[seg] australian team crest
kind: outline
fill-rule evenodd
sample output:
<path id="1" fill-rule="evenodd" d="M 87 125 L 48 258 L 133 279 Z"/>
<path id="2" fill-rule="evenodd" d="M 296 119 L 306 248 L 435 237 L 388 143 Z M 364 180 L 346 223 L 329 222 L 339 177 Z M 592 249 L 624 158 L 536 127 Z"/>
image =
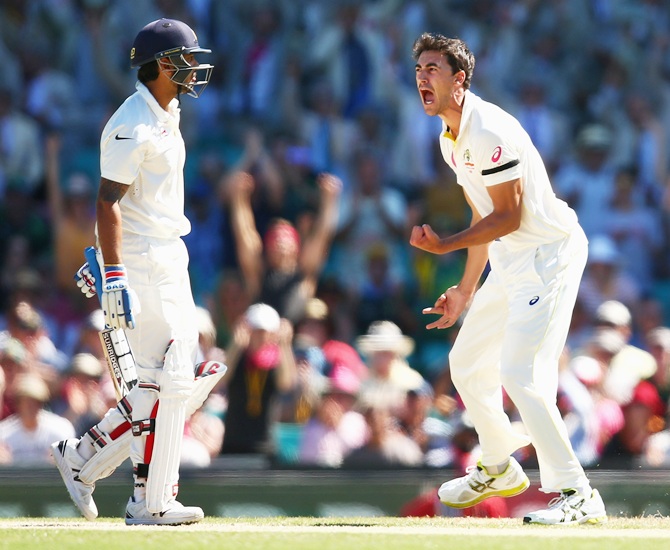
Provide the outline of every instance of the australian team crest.
<path id="1" fill-rule="evenodd" d="M 466 149 L 464 153 L 463 154 L 463 159 L 465 168 L 471 173 L 474 169 L 474 164 L 469 149 Z"/>

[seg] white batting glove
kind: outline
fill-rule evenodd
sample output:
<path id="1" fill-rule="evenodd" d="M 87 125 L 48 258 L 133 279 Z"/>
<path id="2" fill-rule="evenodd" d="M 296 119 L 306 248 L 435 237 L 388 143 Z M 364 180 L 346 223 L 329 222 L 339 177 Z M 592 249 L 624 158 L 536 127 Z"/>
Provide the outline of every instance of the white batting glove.
<path id="1" fill-rule="evenodd" d="M 101 299 L 101 304 L 107 326 L 114 329 L 124 328 L 133 329 L 135 325 L 133 311 L 133 301 L 128 282 L 126 268 L 122 265 L 105 265 L 105 281 L 103 285 L 103 291 Z"/>
<path id="2" fill-rule="evenodd" d="M 91 272 L 90 267 L 88 262 L 85 262 L 77 271 L 74 276 L 76 283 L 80 290 L 87 298 L 91 298 L 97 294 L 95 286 L 96 279 Z"/>

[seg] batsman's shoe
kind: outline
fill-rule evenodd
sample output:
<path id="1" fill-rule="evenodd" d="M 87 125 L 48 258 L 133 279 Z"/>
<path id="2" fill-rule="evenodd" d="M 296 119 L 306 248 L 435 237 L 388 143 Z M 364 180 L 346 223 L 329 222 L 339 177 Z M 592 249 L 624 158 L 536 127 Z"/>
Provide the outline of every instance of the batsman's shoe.
<path id="1" fill-rule="evenodd" d="M 79 479 L 78 473 L 87 461 L 77 452 L 78 439 L 67 439 L 62 441 L 56 442 L 51 445 L 51 453 L 72 500 L 82 514 L 87 520 L 91 521 L 96 519 L 98 515 L 97 507 L 93 499 L 92 494 L 95 488 L 95 485 L 86 484 Z"/>
<path id="2" fill-rule="evenodd" d="M 465 508 L 473 506 L 487 498 L 494 496 L 510 497 L 520 494 L 528 488 L 531 483 L 521 467 L 515 459 L 511 456 L 509 464 L 502 474 L 490 474 L 480 462 L 476 465 L 467 469 L 467 475 L 442 484 L 438 492 L 440 501 L 448 506 L 456 508 Z"/>
<path id="3" fill-rule="evenodd" d="M 125 521 L 126 525 L 171 525 L 188 524 L 198 522 L 204 518 L 204 513 L 201 508 L 192 506 L 187 507 L 175 500 L 171 501 L 163 511 L 159 513 L 152 513 L 147 510 L 146 505 L 146 501 L 137 501 L 132 496 L 127 503 Z"/>
<path id="4" fill-rule="evenodd" d="M 592 524 L 603 523 L 607 521 L 606 510 L 602 499 L 597 489 L 592 489 L 591 496 L 587 498 L 572 490 L 563 491 L 560 495 L 550 501 L 547 509 L 537 511 L 529 513 L 522 519 L 524 523 L 551 525 L 581 524 L 586 523 Z"/>

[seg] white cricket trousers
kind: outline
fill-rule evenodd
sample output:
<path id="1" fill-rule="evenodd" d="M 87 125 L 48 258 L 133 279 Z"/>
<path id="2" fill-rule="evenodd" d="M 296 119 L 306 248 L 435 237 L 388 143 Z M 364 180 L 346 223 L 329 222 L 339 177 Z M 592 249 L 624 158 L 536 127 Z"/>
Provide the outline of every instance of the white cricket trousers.
<path id="1" fill-rule="evenodd" d="M 192 378 L 197 350 L 198 336 L 195 305 L 193 300 L 188 271 L 188 252 L 182 239 L 157 239 L 139 235 L 123 234 L 123 258 L 128 274 L 129 285 L 139 297 L 140 309 L 135 318 L 136 328 L 125 331 L 137 364 L 138 381 L 160 386 L 164 360 L 169 342 L 173 340 L 172 350 L 178 350 L 181 355 L 178 361 L 179 367 L 184 369 L 184 376 Z M 132 391 L 142 394 L 133 399 L 133 420 L 148 419 L 159 393 L 139 389 L 139 384 Z M 131 459 L 134 464 L 145 462 L 145 437 L 134 437 L 131 446 Z M 175 433 L 174 437 L 179 438 L 184 435 Z"/>
<path id="2" fill-rule="evenodd" d="M 515 451 L 529 443 L 528 437 L 513 428 L 503 408 L 503 388 L 517 408 L 537 454 L 541 477 L 542 492 L 554 492 L 570 488 L 581 491 L 589 490 L 589 483 L 571 445 L 566 427 L 557 406 L 558 372 L 559 359 L 565 344 L 578 291 L 588 252 L 588 241 L 579 227 L 562 240 L 527 249 L 510 251 L 499 241 L 492 242 L 489 252 L 491 271 L 474 297 L 449 356 L 452 379 L 478 434 L 482 452 L 481 463 L 490 466 L 502 463 Z"/>

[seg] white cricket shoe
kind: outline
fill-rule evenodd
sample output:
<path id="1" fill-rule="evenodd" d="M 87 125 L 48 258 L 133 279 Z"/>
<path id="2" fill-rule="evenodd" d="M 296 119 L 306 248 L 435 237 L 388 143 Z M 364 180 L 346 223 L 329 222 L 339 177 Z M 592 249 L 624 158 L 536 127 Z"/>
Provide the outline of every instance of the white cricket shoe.
<path id="1" fill-rule="evenodd" d="M 529 513 L 522 519 L 524 523 L 552 525 L 580 524 L 587 523 L 594 524 L 607 522 L 607 517 L 605 507 L 602 498 L 597 490 L 593 489 L 589 499 L 572 490 L 565 491 L 549 502 L 548 508 Z"/>
<path id="2" fill-rule="evenodd" d="M 473 506 L 487 498 L 494 496 L 510 497 L 520 494 L 528 488 L 530 483 L 528 478 L 519 464 L 514 458 L 510 457 L 510 463 L 502 474 L 489 474 L 484 466 L 480 463 L 467 469 L 467 475 L 442 484 L 438 492 L 439 500 L 447 506 L 457 508 L 465 508 Z"/>
<path id="3" fill-rule="evenodd" d="M 96 519 L 98 515 L 97 507 L 92 497 L 95 485 L 86 484 L 80 480 L 78 476 L 79 472 L 87 461 L 78 453 L 77 449 L 78 439 L 67 439 L 62 441 L 56 442 L 51 445 L 51 453 L 71 498 L 81 513 L 87 520 L 92 521 Z"/>
<path id="4" fill-rule="evenodd" d="M 146 507 L 146 501 L 135 501 L 135 497 L 131 497 L 127 503 L 125 521 L 126 525 L 174 525 L 194 523 L 204 519 L 204 513 L 201 508 L 193 506 L 186 507 L 174 499 L 167 506 L 165 510 L 159 513 L 150 513 Z"/>

